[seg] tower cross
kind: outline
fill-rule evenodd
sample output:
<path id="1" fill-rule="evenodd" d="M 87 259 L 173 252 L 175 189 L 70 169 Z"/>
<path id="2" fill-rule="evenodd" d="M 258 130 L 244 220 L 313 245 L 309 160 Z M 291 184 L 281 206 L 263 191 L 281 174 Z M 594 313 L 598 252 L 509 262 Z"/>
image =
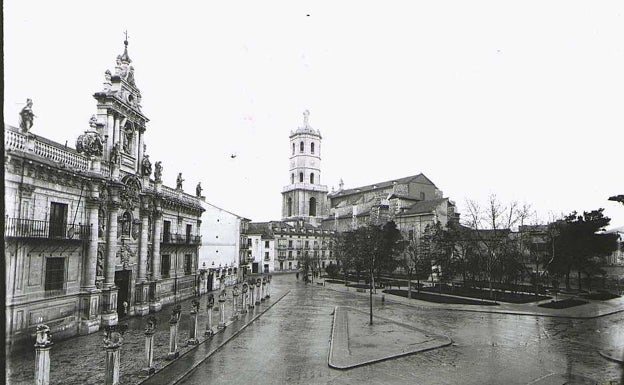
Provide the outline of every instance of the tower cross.
<path id="1" fill-rule="evenodd" d="M 128 39 L 128 35 L 127 31 L 128 30 L 124 31 L 125 39 L 126 43 Z"/>
<path id="2" fill-rule="evenodd" d="M 304 127 L 308 127 L 309 123 L 308 124 L 309 114 L 310 114 L 309 110 L 305 110 L 303 113 L 304 119 Z"/>

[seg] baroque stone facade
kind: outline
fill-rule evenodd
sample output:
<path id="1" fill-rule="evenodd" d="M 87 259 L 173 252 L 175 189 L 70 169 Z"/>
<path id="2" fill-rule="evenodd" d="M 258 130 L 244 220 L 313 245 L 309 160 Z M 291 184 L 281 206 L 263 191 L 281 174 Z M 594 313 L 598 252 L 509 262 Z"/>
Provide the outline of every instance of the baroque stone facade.
<path id="1" fill-rule="evenodd" d="M 18 127 L 5 126 L 5 207 L 6 333 L 7 345 L 34 339 L 37 324 L 46 323 L 57 338 L 96 332 L 101 326 L 116 324 L 120 318 L 129 315 L 141 315 L 160 310 L 163 304 L 193 295 L 200 287 L 198 250 L 201 243 L 200 228 L 202 209 L 199 197 L 162 185 L 160 174 L 151 179 L 151 165 L 143 142 L 148 120 L 141 111 L 141 94 L 135 83 L 134 71 L 125 41 L 124 53 L 118 56 L 114 72 L 105 71 L 103 90 L 95 93 L 97 112 L 88 123 L 85 133 L 78 136 L 75 150 Z"/>

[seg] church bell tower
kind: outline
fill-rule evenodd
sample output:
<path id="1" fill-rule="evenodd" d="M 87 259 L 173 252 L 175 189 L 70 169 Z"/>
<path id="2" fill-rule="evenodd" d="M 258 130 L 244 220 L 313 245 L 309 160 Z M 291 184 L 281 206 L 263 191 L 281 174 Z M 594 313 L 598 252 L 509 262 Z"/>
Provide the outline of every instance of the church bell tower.
<path id="1" fill-rule="evenodd" d="M 283 200 L 282 217 L 284 221 L 293 221 L 302 219 L 315 225 L 320 224 L 320 221 L 328 215 L 327 186 L 321 184 L 321 170 L 320 166 L 321 156 L 321 142 L 322 138 L 319 130 L 313 129 L 309 124 L 309 111 L 305 110 L 303 114 L 303 125 L 290 133 L 290 163 L 288 179 L 290 183 L 284 187 L 282 192 Z"/>

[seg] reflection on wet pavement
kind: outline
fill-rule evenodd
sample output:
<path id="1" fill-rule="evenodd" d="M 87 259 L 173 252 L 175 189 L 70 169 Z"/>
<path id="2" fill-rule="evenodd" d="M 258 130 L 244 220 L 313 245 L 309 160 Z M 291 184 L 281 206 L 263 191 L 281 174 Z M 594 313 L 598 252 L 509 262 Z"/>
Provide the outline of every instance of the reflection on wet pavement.
<path id="1" fill-rule="evenodd" d="M 624 312 L 595 319 L 578 320 L 542 317 L 435 310 L 423 310 L 394 303 L 375 301 L 375 314 L 436 333 L 449 336 L 454 342 L 452 346 L 344 371 L 329 368 L 327 362 L 333 310 L 335 306 L 350 306 L 367 309 L 367 298 L 329 290 L 320 286 L 305 285 L 292 275 L 274 276 L 274 287 L 281 290 L 291 289 L 290 294 L 236 338 L 197 368 L 183 383 L 188 384 L 354 384 L 510 384 L 584 382 L 591 379 L 598 383 L 621 380 L 622 372 L 621 366 L 600 356 L 598 350 L 624 346 Z"/>

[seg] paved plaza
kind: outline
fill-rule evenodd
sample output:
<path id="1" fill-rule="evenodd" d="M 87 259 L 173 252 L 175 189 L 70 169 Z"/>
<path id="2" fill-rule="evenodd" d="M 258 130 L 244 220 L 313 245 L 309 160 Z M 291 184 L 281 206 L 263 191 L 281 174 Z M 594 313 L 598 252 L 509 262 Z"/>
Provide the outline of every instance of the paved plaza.
<path id="1" fill-rule="evenodd" d="M 168 332 L 161 326 L 155 354 L 158 368 L 163 370 L 148 379 L 140 374 L 143 352 L 142 317 L 126 319 L 130 327 L 121 350 L 121 384 L 154 383 L 213 384 L 473 384 L 617 384 L 622 378 L 622 366 L 618 361 L 606 358 L 604 352 L 616 357 L 624 343 L 624 312 L 615 312 L 618 299 L 606 305 L 591 305 L 611 309 L 610 314 L 592 318 L 567 318 L 503 313 L 501 308 L 495 312 L 459 311 L 450 307 L 433 306 L 421 301 L 408 302 L 386 294 L 384 302 L 380 292 L 374 296 L 375 320 L 405 325 L 419 333 L 415 339 L 424 334 L 449 337 L 451 345 L 344 370 L 331 369 L 328 363 L 336 307 L 346 307 L 367 317 L 368 295 L 339 285 L 306 285 L 291 274 L 274 276 L 271 290 L 272 297 L 246 317 L 230 323 L 225 331 L 206 341 L 202 335 L 198 348 L 183 347 L 181 358 L 162 369 L 169 362 L 164 360 L 168 347 Z M 101 332 L 56 343 L 51 350 L 51 384 L 103 384 L 104 356 Z M 8 360 L 10 384 L 31 384 L 35 353 L 10 354 Z M 353 334 L 352 346 L 357 346 L 361 355 L 382 349 L 361 339 L 366 337 L 361 330 Z M 181 344 L 187 336 L 190 300 L 182 303 Z M 400 338 L 383 338 L 383 334 L 374 338 L 376 343 L 400 344 Z M 205 327 L 205 297 L 202 297 L 200 331 Z M 170 311 L 166 309 L 157 315 L 166 324 Z M 584 310 L 579 308 L 578 313 L 585 316 Z"/>

